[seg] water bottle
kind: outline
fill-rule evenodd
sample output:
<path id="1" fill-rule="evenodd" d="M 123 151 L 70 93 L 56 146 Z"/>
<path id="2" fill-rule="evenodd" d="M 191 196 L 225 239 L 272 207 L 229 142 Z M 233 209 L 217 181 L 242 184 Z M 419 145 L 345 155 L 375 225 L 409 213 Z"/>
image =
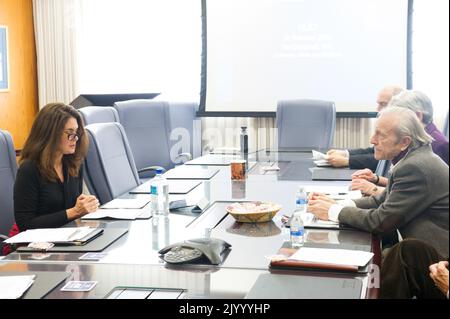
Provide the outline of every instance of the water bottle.
<path id="1" fill-rule="evenodd" d="M 304 242 L 304 225 L 299 211 L 295 211 L 291 219 L 290 224 L 290 234 L 291 246 L 294 248 L 298 248 L 302 246 Z"/>
<path id="2" fill-rule="evenodd" d="M 295 211 L 299 212 L 301 214 L 306 213 L 307 209 L 307 194 L 304 188 L 305 187 L 300 186 L 296 194 L 296 206 Z"/>
<path id="3" fill-rule="evenodd" d="M 248 140 L 247 127 L 241 127 L 240 142 L 240 150 L 242 154 L 244 154 L 248 153 Z"/>
<path id="4" fill-rule="evenodd" d="M 169 185 L 166 179 L 162 175 L 162 169 L 156 169 L 156 176 L 151 180 L 150 189 L 151 197 L 152 213 L 156 215 L 169 215 Z"/>
<path id="5" fill-rule="evenodd" d="M 304 242 L 304 224 L 302 216 L 307 210 L 307 195 L 305 189 L 301 186 L 298 190 L 296 194 L 296 205 L 295 210 L 291 219 L 290 226 L 291 242 L 291 246 L 295 248 L 302 246 Z"/>

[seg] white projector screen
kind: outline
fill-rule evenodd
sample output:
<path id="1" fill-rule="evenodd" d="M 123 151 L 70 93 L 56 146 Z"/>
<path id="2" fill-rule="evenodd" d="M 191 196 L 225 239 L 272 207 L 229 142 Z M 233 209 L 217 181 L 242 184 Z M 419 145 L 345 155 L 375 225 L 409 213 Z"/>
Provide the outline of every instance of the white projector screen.
<path id="1" fill-rule="evenodd" d="M 206 57 L 206 112 L 275 112 L 278 99 L 320 99 L 334 101 L 338 112 L 375 112 L 377 92 L 384 86 L 394 84 L 406 87 L 407 75 L 407 44 L 408 0 L 216 0 L 207 2 L 206 9 L 207 46 Z"/>

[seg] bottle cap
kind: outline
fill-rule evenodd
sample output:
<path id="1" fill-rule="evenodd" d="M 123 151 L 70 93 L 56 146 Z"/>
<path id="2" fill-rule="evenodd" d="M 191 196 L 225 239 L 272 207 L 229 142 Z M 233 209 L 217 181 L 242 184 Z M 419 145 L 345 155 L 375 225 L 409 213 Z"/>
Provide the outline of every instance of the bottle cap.
<path id="1" fill-rule="evenodd" d="M 160 168 L 159 168 L 157 169 L 156 170 L 156 174 L 162 174 L 163 172 L 164 171 Z"/>

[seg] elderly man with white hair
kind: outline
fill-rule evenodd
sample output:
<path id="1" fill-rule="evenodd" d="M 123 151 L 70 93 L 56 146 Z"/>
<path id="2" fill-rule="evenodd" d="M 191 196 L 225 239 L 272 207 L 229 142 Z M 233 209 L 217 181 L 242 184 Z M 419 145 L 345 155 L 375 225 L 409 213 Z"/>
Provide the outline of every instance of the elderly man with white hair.
<path id="1" fill-rule="evenodd" d="M 433 139 L 431 145 L 433 152 L 439 156 L 445 163 L 449 164 L 449 143 L 445 136 L 438 129 L 433 122 L 433 108 L 431 100 L 422 92 L 414 90 L 405 90 L 393 97 L 389 102 L 388 107 L 394 106 L 408 108 L 414 112 L 421 122 L 425 130 Z M 386 186 L 387 182 L 387 178 L 375 175 L 370 169 L 365 169 L 355 172 L 352 182 L 352 189 L 358 190 L 367 195 L 375 195 L 376 193 L 380 193 L 384 190 L 381 186 Z M 405 151 L 392 160 L 392 164 L 396 164 L 407 152 Z"/>
<path id="2" fill-rule="evenodd" d="M 414 112 L 406 108 L 394 107 L 389 107 L 381 112 L 376 124 L 376 129 L 371 139 L 375 151 L 374 155 L 377 160 L 392 160 L 399 156 L 402 152 L 406 153 L 402 159 L 395 164 L 391 170 L 386 189 L 380 194 L 355 200 L 338 203 L 323 194 L 314 193 L 309 197 L 308 210 L 321 219 L 335 221 L 379 235 L 389 235 L 397 229 L 401 238 L 413 238 L 422 240 L 436 249 L 441 256 L 448 259 L 449 253 L 449 238 L 448 234 L 449 222 L 449 167 L 437 155 L 433 153 L 430 145 L 432 140 L 425 130 Z"/>

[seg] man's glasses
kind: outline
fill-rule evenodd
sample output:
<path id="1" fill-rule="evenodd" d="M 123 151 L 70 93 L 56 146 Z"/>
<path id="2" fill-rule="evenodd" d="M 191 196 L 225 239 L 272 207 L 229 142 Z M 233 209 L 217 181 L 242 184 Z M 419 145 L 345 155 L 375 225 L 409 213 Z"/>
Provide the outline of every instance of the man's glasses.
<path id="1" fill-rule="evenodd" d="M 80 133 L 74 133 L 71 131 L 66 131 L 63 133 L 67 134 L 67 139 L 70 141 L 78 141 L 80 139 L 81 135 Z"/>

